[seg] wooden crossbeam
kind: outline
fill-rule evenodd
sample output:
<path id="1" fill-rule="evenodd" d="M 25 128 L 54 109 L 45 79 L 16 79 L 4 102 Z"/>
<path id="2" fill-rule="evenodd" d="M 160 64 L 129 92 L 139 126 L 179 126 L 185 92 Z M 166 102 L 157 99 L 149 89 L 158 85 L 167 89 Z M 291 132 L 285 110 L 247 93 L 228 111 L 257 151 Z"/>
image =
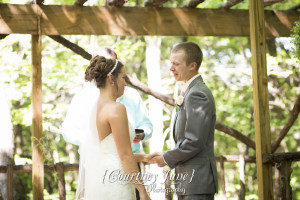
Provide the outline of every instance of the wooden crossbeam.
<path id="1" fill-rule="evenodd" d="M 263 163 L 279 163 L 285 161 L 300 161 L 300 152 L 285 152 L 281 153 L 267 154 L 265 154 L 263 156 Z"/>
<path id="2" fill-rule="evenodd" d="M 266 7 L 274 4 L 280 2 L 282 2 L 282 0 L 265 0 L 264 3 L 264 7 Z"/>
<path id="3" fill-rule="evenodd" d="M 34 0 L 29 3 L 31 4 L 39 4 L 40 5 L 44 3 L 44 0 Z"/>
<path id="4" fill-rule="evenodd" d="M 127 36 L 148 35 L 183 36 L 249 36 L 250 32 L 249 27 L 249 15 L 247 10 L 204 9 L 184 8 L 164 8 L 142 7 L 135 8 L 131 7 L 110 7 L 82 6 L 34 5 L 16 5 L 0 4 L 0 34 L 9 34 L 13 33 L 30 34 L 37 34 L 37 15 L 41 17 L 41 33 L 44 35 L 113 35 Z M 269 11 L 265 10 L 266 37 L 286 37 L 290 36 L 290 30 L 293 26 L 294 22 L 298 20 L 300 16 L 300 12 L 290 11 Z"/>
<path id="5" fill-rule="evenodd" d="M 183 5 L 185 6 L 182 7 L 195 8 L 199 5 L 197 4 L 199 4 L 204 2 L 206 0 L 191 0 L 187 3 Z"/>
<path id="6" fill-rule="evenodd" d="M 9 35 L 7 34 L 0 34 L 0 40 L 3 39 Z"/>
<path id="7" fill-rule="evenodd" d="M 255 142 L 251 139 L 240 132 L 234 129 L 223 124 L 217 122 L 215 126 L 215 129 L 227 134 L 235 138 L 245 144 L 249 147 L 255 150 Z"/>
<path id="8" fill-rule="evenodd" d="M 290 129 L 294 123 L 296 121 L 300 111 L 300 95 L 299 95 L 295 103 L 291 113 L 290 117 L 288 121 L 284 127 L 274 141 L 271 146 L 272 153 L 274 153 L 279 146 L 281 142 L 287 134 Z"/>
<path id="9" fill-rule="evenodd" d="M 124 4 L 128 2 L 128 0 L 106 0 L 105 5 L 110 6 L 116 6 L 120 7 L 124 5 Z"/>
<path id="10" fill-rule="evenodd" d="M 219 8 L 228 9 L 237 4 L 243 1 L 244 0 L 233 0 L 229 1 L 219 6 Z"/>
<path id="11" fill-rule="evenodd" d="M 91 54 L 90 54 L 87 52 L 82 48 L 76 44 L 71 42 L 70 41 L 66 39 L 61 36 L 50 36 L 52 35 L 48 36 L 57 42 L 68 48 L 74 52 L 75 53 L 80 55 L 84 58 L 88 60 L 90 60 L 92 58 Z"/>
<path id="12" fill-rule="evenodd" d="M 293 6 L 286 10 L 289 11 L 295 11 L 299 9 L 300 9 L 300 4 Z"/>
<path id="13" fill-rule="evenodd" d="M 32 165 L 14 165 L 13 168 L 13 173 L 31 173 L 32 171 Z M 78 171 L 79 168 L 78 163 L 73 164 L 67 163 L 63 165 L 64 171 L 64 172 L 71 171 Z M 48 165 L 44 164 L 44 172 L 55 172 L 57 167 L 58 166 L 51 164 L 52 165 Z M 0 173 L 7 173 L 8 167 L 9 166 L 4 166 L 0 165 Z"/>
<path id="14" fill-rule="evenodd" d="M 129 76 L 127 76 L 125 80 L 129 84 L 133 87 L 145 93 L 146 94 L 152 95 L 154 97 L 170 105 L 175 105 L 175 100 L 171 97 L 168 95 L 163 94 L 155 90 L 154 90 L 143 83 L 136 78 Z"/>
<path id="15" fill-rule="evenodd" d="M 75 0 L 77 1 L 73 4 L 76 5 L 81 6 L 88 0 Z"/>
<path id="16" fill-rule="evenodd" d="M 169 1 L 170 0 L 146 0 L 144 4 L 145 6 L 149 6 L 158 7 L 165 3 Z"/>

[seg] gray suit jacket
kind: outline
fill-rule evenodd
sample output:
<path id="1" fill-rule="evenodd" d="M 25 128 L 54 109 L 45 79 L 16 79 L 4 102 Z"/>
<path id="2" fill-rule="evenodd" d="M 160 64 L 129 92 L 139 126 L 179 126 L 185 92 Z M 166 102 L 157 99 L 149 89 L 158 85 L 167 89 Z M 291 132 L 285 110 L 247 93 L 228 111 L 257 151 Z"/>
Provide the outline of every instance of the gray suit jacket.
<path id="1" fill-rule="evenodd" d="M 184 95 L 184 102 L 176 114 L 174 122 L 174 129 L 173 134 L 176 145 L 174 149 L 166 152 L 163 155 L 166 162 L 171 169 L 175 168 L 175 187 L 178 195 L 207 194 L 215 194 L 218 190 L 216 163 L 214 153 L 214 134 L 216 118 L 216 114 L 214 98 L 211 92 L 205 84 L 201 76 L 200 76 L 191 82 Z M 182 177 L 187 176 L 186 179 Z"/>

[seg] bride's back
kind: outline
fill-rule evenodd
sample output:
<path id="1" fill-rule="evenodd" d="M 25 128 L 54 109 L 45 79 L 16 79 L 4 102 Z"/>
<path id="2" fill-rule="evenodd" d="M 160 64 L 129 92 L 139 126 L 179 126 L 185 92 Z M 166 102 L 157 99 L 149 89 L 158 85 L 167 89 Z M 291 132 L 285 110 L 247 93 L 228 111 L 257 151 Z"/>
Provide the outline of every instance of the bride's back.
<path id="1" fill-rule="evenodd" d="M 120 104 L 118 102 L 110 101 L 108 102 L 107 100 L 106 102 L 101 100 L 101 97 L 98 101 L 97 109 L 97 113 L 96 122 L 99 138 L 100 142 L 104 139 L 110 134 L 112 133 L 112 130 L 109 121 L 109 117 L 116 104 Z M 115 114 L 117 114 L 116 112 Z"/>

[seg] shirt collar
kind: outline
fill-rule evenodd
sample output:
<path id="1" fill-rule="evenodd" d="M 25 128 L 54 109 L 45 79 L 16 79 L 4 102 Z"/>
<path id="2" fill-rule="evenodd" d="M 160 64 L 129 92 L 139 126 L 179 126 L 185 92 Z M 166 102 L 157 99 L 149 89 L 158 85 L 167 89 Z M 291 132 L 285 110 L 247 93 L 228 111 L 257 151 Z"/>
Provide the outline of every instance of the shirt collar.
<path id="1" fill-rule="evenodd" d="M 200 76 L 200 74 L 197 74 L 191 78 L 185 83 L 184 83 L 181 91 L 184 93 L 189 86 L 193 80 Z"/>

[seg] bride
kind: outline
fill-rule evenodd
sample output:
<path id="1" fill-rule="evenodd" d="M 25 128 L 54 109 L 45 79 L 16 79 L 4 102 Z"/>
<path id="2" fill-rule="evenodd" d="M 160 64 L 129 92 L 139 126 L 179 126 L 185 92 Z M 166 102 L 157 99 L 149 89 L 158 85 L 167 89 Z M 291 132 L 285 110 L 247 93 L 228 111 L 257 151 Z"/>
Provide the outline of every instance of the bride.
<path id="1" fill-rule="evenodd" d="M 124 65 L 116 59 L 107 59 L 101 56 L 96 56 L 91 61 L 85 73 L 85 80 L 94 84 L 101 90 L 101 95 L 95 104 L 90 106 L 89 116 L 82 119 L 86 125 L 85 130 L 87 130 L 84 138 L 80 147 L 79 181 L 76 193 L 76 199 L 94 200 L 111 199 L 118 199 L 129 200 L 136 199 L 135 188 L 139 191 L 140 199 L 145 200 L 150 199 L 143 184 L 143 182 L 140 178 L 137 163 L 142 161 L 146 162 L 147 160 L 143 154 L 132 154 L 131 143 L 134 139 L 135 133 L 133 128 L 129 123 L 127 118 L 126 109 L 123 104 L 116 102 L 117 98 L 123 95 L 126 84 L 125 79 L 126 75 Z"/>

